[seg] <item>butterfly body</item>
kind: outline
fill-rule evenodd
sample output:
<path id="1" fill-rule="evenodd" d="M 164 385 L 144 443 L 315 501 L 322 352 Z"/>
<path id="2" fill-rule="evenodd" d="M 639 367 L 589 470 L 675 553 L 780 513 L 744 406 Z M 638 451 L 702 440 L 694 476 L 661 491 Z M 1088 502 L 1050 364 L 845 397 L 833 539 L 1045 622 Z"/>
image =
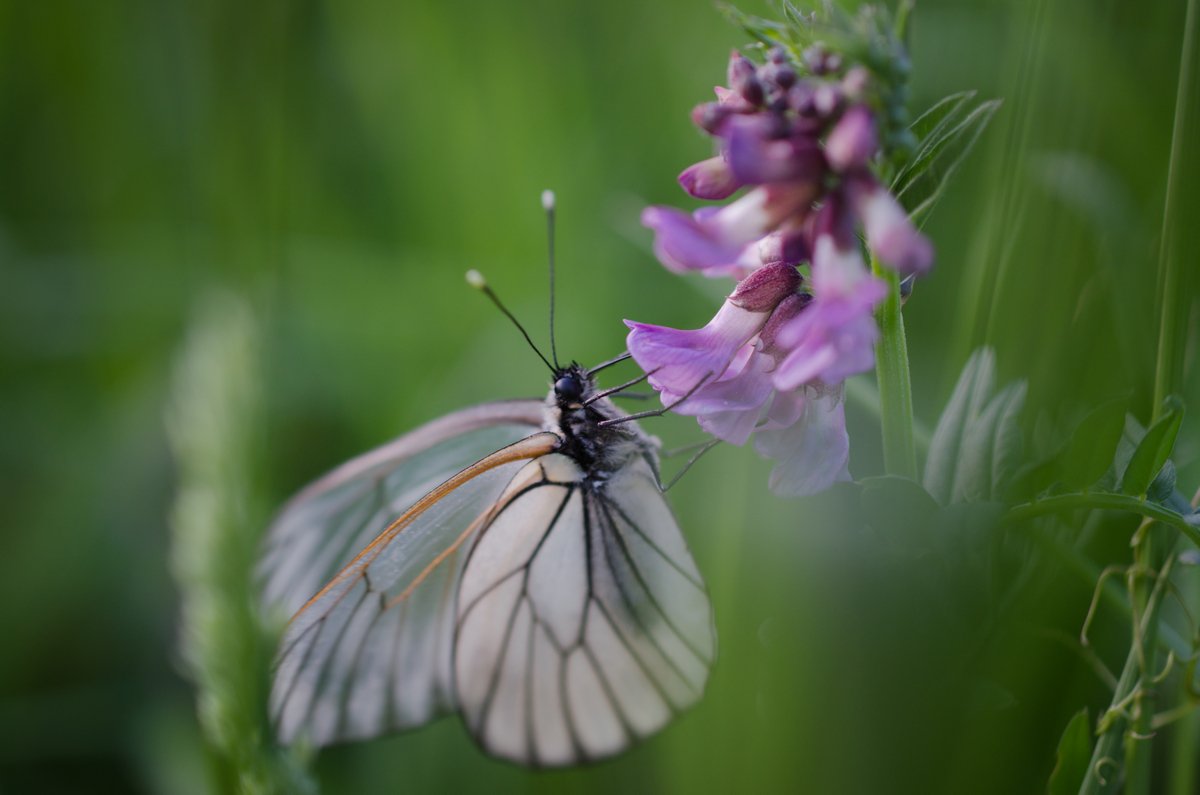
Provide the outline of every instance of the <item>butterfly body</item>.
<path id="1" fill-rule="evenodd" d="M 594 486 L 601 484 L 637 456 L 645 456 L 653 463 L 655 443 L 634 423 L 602 424 L 619 418 L 623 415 L 607 397 L 596 398 L 595 379 L 575 363 L 555 373 L 554 384 L 546 400 L 545 430 L 558 434 L 562 441 L 558 451 L 578 464 L 587 482 Z"/>
<path id="2" fill-rule="evenodd" d="M 596 388 L 592 374 L 575 364 L 557 369 L 546 401 L 506 401 L 453 413 L 342 466 L 303 491 L 285 507 L 269 532 L 261 570 L 267 601 L 295 611 L 281 644 L 270 702 L 279 737 L 321 745 L 418 727 L 441 714 L 456 710 L 479 745 L 493 755 L 531 766 L 560 766 L 610 756 L 653 733 L 701 696 L 716 649 L 711 610 L 702 580 L 657 483 L 656 444 Z M 314 568 L 327 583 L 312 596 Z"/>

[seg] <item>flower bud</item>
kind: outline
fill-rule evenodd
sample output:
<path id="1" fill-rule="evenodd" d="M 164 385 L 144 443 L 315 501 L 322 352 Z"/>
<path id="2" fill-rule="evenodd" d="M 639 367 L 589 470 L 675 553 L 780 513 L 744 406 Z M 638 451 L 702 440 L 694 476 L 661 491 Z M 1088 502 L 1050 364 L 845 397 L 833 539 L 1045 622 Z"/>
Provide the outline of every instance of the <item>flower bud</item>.
<path id="1" fill-rule="evenodd" d="M 795 70 L 789 64 L 769 62 L 759 69 L 757 73 L 759 81 L 769 87 L 776 87 L 785 91 L 796 83 L 797 77 Z"/>
<path id="2" fill-rule="evenodd" d="M 883 186 L 873 180 L 863 178 L 853 181 L 850 187 L 850 197 L 856 213 L 862 220 L 868 244 L 880 261 L 904 275 L 926 272 L 932 264 L 934 252 L 931 243 L 916 230 L 902 206 Z"/>
<path id="3" fill-rule="evenodd" d="M 851 101 L 859 101 L 864 98 L 870 85 L 871 77 L 869 70 L 859 64 L 848 70 L 841 82 L 841 89 Z"/>
<path id="4" fill-rule="evenodd" d="M 874 155 L 878 147 L 875 123 L 871 111 L 864 105 L 857 105 L 850 108 L 844 113 L 826 139 L 825 155 L 833 171 L 846 172 L 864 167 Z"/>
<path id="5" fill-rule="evenodd" d="M 741 184 L 736 178 L 723 157 L 718 156 L 695 164 L 686 169 L 679 175 L 678 180 L 685 191 L 695 198 L 710 200 L 720 200 L 728 197 L 740 188 Z"/>
<path id="6" fill-rule="evenodd" d="M 757 69 L 754 63 L 735 49 L 731 54 L 727 72 L 727 81 L 729 88 L 736 92 L 747 102 L 751 105 L 757 107 L 761 105 L 765 97 L 763 87 L 756 75 Z"/>
<path id="7" fill-rule="evenodd" d="M 783 262 L 763 266 L 742 280 L 728 299 L 729 303 L 751 312 L 770 312 L 785 298 L 794 293 L 801 283 L 800 275 L 794 266 Z"/>
<path id="8" fill-rule="evenodd" d="M 692 121 L 701 129 L 710 134 L 716 134 L 721 125 L 734 113 L 733 109 L 718 102 L 700 104 L 694 108 L 691 114 Z"/>

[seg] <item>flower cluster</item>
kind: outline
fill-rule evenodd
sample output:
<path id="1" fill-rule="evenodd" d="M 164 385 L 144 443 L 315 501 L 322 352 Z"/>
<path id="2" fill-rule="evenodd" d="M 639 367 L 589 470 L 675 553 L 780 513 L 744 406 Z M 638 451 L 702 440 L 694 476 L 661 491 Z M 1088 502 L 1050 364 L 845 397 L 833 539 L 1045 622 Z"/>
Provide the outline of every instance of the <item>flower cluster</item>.
<path id="1" fill-rule="evenodd" d="M 933 249 L 870 168 L 879 148 L 878 91 L 871 72 L 861 65 L 843 65 L 841 56 L 813 46 L 795 63 L 782 48 L 772 49 L 761 66 L 735 50 L 728 65 L 728 87 L 716 88 L 717 101 L 696 107 L 692 120 L 718 141 L 718 155 L 687 168 L 678 178 L 686 192 L 699 199 L 724 200 L 745 188 L 744 194 L 727 204 L 687 213 L 670 207 L 650 207 L 643 212 L 643 223 L 655 232 L 655 253 L 670 270 L 736 278 L 739 284 L 715 316 L 703 329 L 685 331 L 629 321 L 628 349 L 664 402 L 680 413 L 696 416 L 704 430 L 725 441 L 742 445 L 753 435 L 759 453 L 778 460 L 771 486 L 780 493 L 797 495 L 815 493 L 848 476 L 842 385 L 847 377 L 872 369 L 878 332 L 872 312 L 888 293 L 886 283 L 870 274 L 864 262 L 857 233 L 860 227 L 876 260 L 905 276 L 923 273 L 932 265 Z"/>

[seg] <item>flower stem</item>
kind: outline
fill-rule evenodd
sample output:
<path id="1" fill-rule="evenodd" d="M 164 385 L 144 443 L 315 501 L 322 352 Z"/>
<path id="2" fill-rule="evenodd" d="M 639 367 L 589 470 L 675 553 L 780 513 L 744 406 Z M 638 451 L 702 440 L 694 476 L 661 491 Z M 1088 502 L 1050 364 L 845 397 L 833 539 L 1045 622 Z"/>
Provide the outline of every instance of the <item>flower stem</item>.
<path id="1" fill-rule="evenodd" d="M 876 313 L 881 335 L 875 349 L 881 411 L 884 462 L 887 473 L 916 480 L 918 471 L 914 437 L 911 386 L 905 333 L 901 309 L 899 278 L 895 272 L 882 266 L 872 254 L 871 263 L 874 274 L 885 281 L 889 288 L 887 297 Z"/>

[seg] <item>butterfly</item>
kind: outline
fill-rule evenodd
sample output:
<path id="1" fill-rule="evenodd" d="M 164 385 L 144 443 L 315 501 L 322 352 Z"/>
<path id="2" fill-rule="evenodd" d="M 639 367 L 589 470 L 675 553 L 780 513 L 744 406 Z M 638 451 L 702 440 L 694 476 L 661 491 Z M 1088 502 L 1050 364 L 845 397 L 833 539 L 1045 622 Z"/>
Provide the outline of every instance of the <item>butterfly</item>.
<path id="1" fill-rule="evenodd" d="M 260 570 L 265 602 L 294 614 L 283 635 L 273 676 L 269 707 L 279 740 L 320 746 L 416 728 L 455 710 L 479 746 L 494 756 L 531 766 L 553 767 L 606 758 L 655 733 L 702 696 L 717 646 L 707 589 L 662 491 L 656 444 L 633 420 L 662 411 L 625 414 L 608 397 L 622 388 L 598 390 L 595 374 L 628 354 L 594 368 L 552 365 L 552 386 L 546 400 L 497 401 L 450 413 L 344 464 L 300 491 L 285 505 L 267 532 Z"/>

